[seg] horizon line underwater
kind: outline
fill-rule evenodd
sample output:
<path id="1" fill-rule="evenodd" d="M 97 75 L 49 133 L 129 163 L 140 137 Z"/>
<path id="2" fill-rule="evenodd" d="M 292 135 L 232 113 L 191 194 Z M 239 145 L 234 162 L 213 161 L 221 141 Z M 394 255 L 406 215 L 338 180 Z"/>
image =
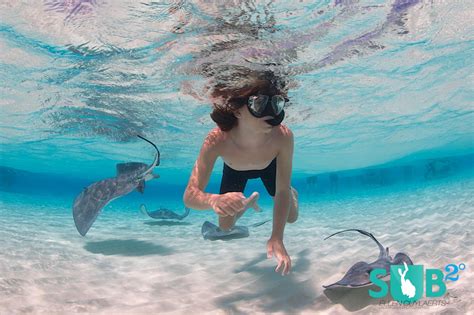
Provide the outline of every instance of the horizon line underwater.
<path id="1" fill-rule="evenodd" d="M 330 0 L 298 2 L 250 1 L 217 2 L 199 1 L 143 2 L 88 0 L 51 0 L 34 3 L 8 0 L 0 5 L 0 67 L 1 79 L 0 155 L 0 314 L 163 314 L 399 314 L 403 312 L 426 314 L 468 314 L 474 309 L 471 289 L 473 258 L 474 187 L 473 26 L 470 20 L 474 2 L 413 0 L 359 1 Z"/>

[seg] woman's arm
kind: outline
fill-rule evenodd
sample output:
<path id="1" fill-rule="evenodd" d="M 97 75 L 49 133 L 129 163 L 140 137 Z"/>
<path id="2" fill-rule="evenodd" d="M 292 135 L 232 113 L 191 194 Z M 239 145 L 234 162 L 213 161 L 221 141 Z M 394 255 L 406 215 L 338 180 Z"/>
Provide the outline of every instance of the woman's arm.
<path id="1" fill-rule="evenodd" d="M 216 146 L 220 137 L 220 131 L 216 128 L 209 133 L 205 139 L 195 164 L 187 186 L 183 196 L 183 201 L 186 207 L 198 210 L 206 210 L 212 208 L 213 200 L 217 195 L 203 192 L 207 185 L 216 160 L 218 156 Z"/>
<path id="2" fill-rule="evenodd" d="M 274 201 L 273 218 L 273 225 L 272 238 L 277 238 L 283 240 L 283 233 L 288 217 L 290 205 L 291 190 L 290 192 L 291 182 L 292 164 L 294 145 L 293 133 L 286 127 L 282 128 L 284 134 L 282 147 L 277 157 L 276 185 L 276 189 Z"/>
<path id="3" fill-rule="evenodd" d="M 283 233 L 288 218 L 290 207 L 290 184 L 292 168 L 293 148 L 294 144 L 293 135 L 290 129 L 286 127 L 282 127 L 283 135 L 283 143 L 277 157 L 276 186 L 276 191 L 274 200 L 273 219 L 273 227 L 272 234 L 267 244 L 267 257 L 270 258 L 274 255 L 279 263 L 274 271 L 278 272 L 282 271 L 282 275 L 290 273 L 291 267 L 291 259 L 287 252 L 283 243 Z"/>

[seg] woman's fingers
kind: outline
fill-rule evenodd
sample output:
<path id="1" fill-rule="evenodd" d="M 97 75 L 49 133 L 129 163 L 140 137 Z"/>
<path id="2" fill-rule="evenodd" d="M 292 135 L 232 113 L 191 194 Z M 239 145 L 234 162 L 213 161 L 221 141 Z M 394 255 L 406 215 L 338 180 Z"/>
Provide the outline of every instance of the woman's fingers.
<path id="1" fill-rule="evenodd" d="M 279 272 L 279 270 L 282 266 L 284 262 L 283 260 L 279 260 L 277 267 L 275 268 L 275 272 Z"/>
<path id="2" fill-rule="evenodd" d="M 238 197 L 237 198 L 233 198 L 226 202 L 226 206 L 234 212 L 234 214 L 235 214 L 242 211 L 245 205 L 243 201 L 246 200 Z"/>
<path id="3" fill-rule="evenodd" d="M 282 274 L 286 274 L 285 275 L 289 274 L 289 273 L 291 269 L 291 261 L 288 256 L 288 258 L 285 259 L 285 266 L 284 270 Z"/>
<path id="4" fill-rule="evenodd" d="M 235 211 L 233 209 L 228 201 L 224 200 L 224 201 L 219 203 L 219 204 L 215 206 L 218 207 L 218 208 L 229 216 L 233 216 Z"/>
<path id="5" fill-rule="evenodd" d="M 222 217 L 226 217 L 228 215 L 223 211 L 219 208 L 220 207 L 215 206 L 215 211 L 218 215 Z"/>
<path id="6" fill-rule="evenodd" d="M 236 212 L 240 212 L 242 211 L 244 207 L 244 203 L 240 200 L 235 200 L 237 201 L 233 201 L 231 204 L 232 209 Z"/>
<path id="7" fill-rule="evenodd" d="M 291 267 L 291 261 L 288 256 L 284 258 L 280 259 L 278 264 L 275 270 L 277 272 L 281 272 L 282 275 L 286 275 L 289 274 Z"/>
<path id="8" fill-rule="evenodd" d="M 231 207 L 224 207 L 223 209 L 227 214 L 229 216 L 234 216 L 235 214 L 235 213 Z"/>
<path id="9" fill-rule="evenodd" d="M 291 260 L 289 256 L 282 256 L 278 254 L 277 253 L 276 257 L 278 261 L 278 264 L 276 268 L 275 267 L 275 272 L 281 273 L 283 275 L 288 275 L 291 269 Z M 267 257 L 270 258 L 271 256 L 270 257 L 267 253 Z"/>
<path id="10" fill-rule="evenodd" d="M 231 212 L 230 216 L 231 215 L 234 215 L 243 210 L 245 206 L 245 201 L 246 199 L 244 195 L 240 192 L 231 192 L 226 194 L 226 197 L 224 201 L 225 207 L 227 210 Z"/>
<path id="11" fill-rule="evenodd" d="M 227 204 L 226 202 L 225 209 L 229 215 L 234 216 L 237 211 L 237 210 L 233 204 L 228 202 Z"/>
<path id="12" fill-rule="evenodd" d="M 215 207 L 217 213 L 222 216 L 234 216 L 245 208 L 245 202 L 246 198 L 242 193 L 238 192 L 231 192 L 225 194 L 225 198 L 222 198 Z"/>
<path id="13" fill-rule="evenodd" d="M 218 206 L 215 207 L 218 209 L 220 215 L 224 217 L 229 216 L 233 216 L 233 213 L 227 209 L 226 208 L 222 208 Z"/>

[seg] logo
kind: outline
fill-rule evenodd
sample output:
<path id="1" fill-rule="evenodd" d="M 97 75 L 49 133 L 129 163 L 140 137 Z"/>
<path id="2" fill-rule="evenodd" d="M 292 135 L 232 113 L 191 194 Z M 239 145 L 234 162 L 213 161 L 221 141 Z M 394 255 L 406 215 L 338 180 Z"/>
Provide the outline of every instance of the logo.
<path id="1" fill-rule="evenodd" d="M 404 261 L 404 266 L 396 265 L 391 266 L 391 270 L 390 271 L 391 275 L 390 292 L 393 298 L 398 301 L 410 302 L 414 302 L 418 300 L 423 296 L 424 286 L 423 275 L 424 277 L 424 269 L 422 265 L 410 265 L 409 268 Z"/>
<path id="2" fill-rule="evenodd" d="M 404 265 L 392 265 L 390 268 L 390 292 L 395 301 L 405 304 L 414 303 L 423 297 L 423 293 L 425 292 L 426 297 L 442 297 L 447 291 L 445 281 L 457 281 L 460 275 L 452 276 L 459 271 L 466 268 L 465 264 L 460 264 L 459 267 L 453 264 L 449 264 L 444 268 L 448 273 L 445 277 L 441 269 L 427 269 L 425 274 L 423 265 L 407 265 L 404 261 Z M 369 295 L 373 298 L 382 298 L 388 294 L 388 284 L 380 278 L 386 275 L 386 269 L 375 269 L 370 272 L 370 281 L 375 285 L 379 287 L 379 291 L 369 290 Z"/>

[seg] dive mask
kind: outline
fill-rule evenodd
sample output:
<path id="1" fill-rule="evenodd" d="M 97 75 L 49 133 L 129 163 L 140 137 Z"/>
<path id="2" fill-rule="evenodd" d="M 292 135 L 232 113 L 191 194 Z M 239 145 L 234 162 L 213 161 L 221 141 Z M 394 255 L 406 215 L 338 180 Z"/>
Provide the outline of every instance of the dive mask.
<path id="1" fill-rule="evenodd" d="M 250 112 L 254 117 L 260 118 L 266 116 L 271 116 L 275 118 L 266 121 L 269 125 L 275 126 L 279 125 L 282 121 L 284 117 L 285 113 L 283 109 L 287 101 L 287 99 L 281 95 L 275 95 L 271 97 L 267 95 L 259 95 L 255 96 L 250 96 L 247 105 Z"/>

